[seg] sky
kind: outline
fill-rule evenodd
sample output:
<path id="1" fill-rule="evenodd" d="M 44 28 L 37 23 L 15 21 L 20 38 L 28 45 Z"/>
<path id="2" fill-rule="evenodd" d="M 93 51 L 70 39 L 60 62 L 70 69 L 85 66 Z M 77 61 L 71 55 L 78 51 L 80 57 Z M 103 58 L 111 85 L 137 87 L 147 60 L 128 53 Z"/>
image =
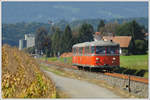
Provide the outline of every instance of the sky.
<path id="1" fill-rule="evenodd" d="M 2 2 L 2 22 L 5 23 L 9 23 L 20 22 L 25 21 L 23 22 L 39 21 L 44 22 L 48 20 L 56 21 L 59 20 L 64 19 L 68 21 L 71 21 L 81 19 L 86 19 L 91 18 L 89 19 L 101 18 L 106 19 L 119 18 L 138 17 L 148 17 L 148 2 Z"/>

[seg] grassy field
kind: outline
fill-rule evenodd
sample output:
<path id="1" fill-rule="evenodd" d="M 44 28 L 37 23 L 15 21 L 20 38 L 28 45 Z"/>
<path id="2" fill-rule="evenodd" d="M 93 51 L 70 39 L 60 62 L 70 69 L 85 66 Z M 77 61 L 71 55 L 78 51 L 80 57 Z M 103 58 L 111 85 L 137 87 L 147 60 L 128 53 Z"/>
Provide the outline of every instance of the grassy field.
<path id="1" fill-rule="evenodd" d="M 148 55 L 134 55 L 130 56 L 120 56 L 120 68 L 116 70 L 115 71 L 119 73 L 123 73 L 128 74 L 140 76 L 147 78 L 148 78 Z M 72 57 L 68 57 L 62 58 L 63 57 L 58 58 L 56 57 L 52 57 L 47 59 L 49 61 L 60 61 L 64 63 L 67 63 L 72 64 Z M 44 59 L 46 58 L 41 58 Z"/>
<path id="2" fill-rule="evenodd" d="M 122 68 L 119 68 L 123 70 L 119 72 L 127 74 L 130 73 L 132 75 L 141 76 L 147 78 L 148 78 L 148 55 L 134 55 L 130 56 L 120 56 L 120 67 Z"/>
<path id="3" fill-rule="evenodd" d="M 135 55 L 131 56 L 120 56 L 120 66 L 123 67 L 131 69 L 137 69 L 137 70 L 141 69 L 148 70 L 148 55 Z"/>

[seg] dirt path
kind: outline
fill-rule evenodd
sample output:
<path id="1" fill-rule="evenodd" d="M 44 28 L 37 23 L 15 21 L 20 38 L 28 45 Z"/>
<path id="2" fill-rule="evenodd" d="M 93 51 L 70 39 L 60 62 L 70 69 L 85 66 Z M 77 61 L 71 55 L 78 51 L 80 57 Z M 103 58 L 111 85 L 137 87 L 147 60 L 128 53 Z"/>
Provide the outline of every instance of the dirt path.
<path id="1" fill-rule="evenodd" d="M 49 76 L 50 76 L 56 85 L 56 87 L 63 91 L 68 95 L 73 98 L 91 98 L 89 97 L 94 98 L 119 98 L 121 97 L 114 94 L 114 93 L 107 89 L 102 87 L 100 87 L 94 84 L 88 83 L 88 82 L 75 79 L 68 78 L 60 76 L 57 75 L 53 73 L 48 71 L 43 71 Z"/>

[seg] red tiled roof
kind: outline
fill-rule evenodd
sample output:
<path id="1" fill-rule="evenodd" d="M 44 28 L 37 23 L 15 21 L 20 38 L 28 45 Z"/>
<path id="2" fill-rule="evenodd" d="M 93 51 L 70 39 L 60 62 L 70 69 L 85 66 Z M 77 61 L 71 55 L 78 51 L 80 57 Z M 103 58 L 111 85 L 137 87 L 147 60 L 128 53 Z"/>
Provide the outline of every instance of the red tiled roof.
<path id="1" fill-rule="evenodd" d="M 101 32 L 95 32 L 96 35 L 101 35 Z"/>
<path id="2" fill-rule="evenodd" d="M 132 37 L 130 36 L 116 36 L 112 37 L 108 36 L 103 36 L 103 39 L 109 40 L 113 40 L 112 41 L 120 44 L 120 47 L 128 47 L 130 43 Z"/>
<path id="3" fill-rule="evenodd" d="M 61 57 L 72 57 L 72 52 L 66 52 L 62 54 Z"/>

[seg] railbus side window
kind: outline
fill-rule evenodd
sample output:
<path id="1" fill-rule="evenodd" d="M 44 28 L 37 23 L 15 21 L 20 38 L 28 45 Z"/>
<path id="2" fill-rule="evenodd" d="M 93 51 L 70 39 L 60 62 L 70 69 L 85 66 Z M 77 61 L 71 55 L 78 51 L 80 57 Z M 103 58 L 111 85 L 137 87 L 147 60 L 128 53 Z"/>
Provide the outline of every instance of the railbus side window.
<path id="1" fill-rule="evenodd" d="M 78 56 L 78 46 L 76 49 L 76 56 Z"/>
<path id="2" fill-rule="evenodd" d="M 82 55 L 85 55 L 85 47 L 83 47 L 83 51 Z"/>
<path id="3" fill-rule="evenodd" d="M 81 47 L 81 57 L 83 54 L 83 47 Z"/>
<path id="4" fill-rule="evenodd" d="M 78 57 L 80 54 L 80 48 L 78 46 Z"/>
<path id="5" fill-rule="evenodd" d="M 78 48 L 79 54 L 80 56 L 81 54 L 81 47 Z"/>
<path id="6" fill-rule="evenodd" d="M 91 53 L 90 52 L 90 49 L 88 45 L 87 50 L 87 54 Z"/>
<path id="7" fill-rule="evenodd" d="M 80 50 L 80 54 L 82 57 L 83 53 L 83 47 L 81 47 Z"/>
<path id="8" fill-rule="evenodd" d="M 87 50 L 86 51 L 87 56 L 89 53 L 89 47 L 86 47 Z"/>
<path id="9" fill-rule="evenodd" d="M 95 53 L 95 46 L 91 46 L 91 53 Z"/>
<path id="10" fill-rule="evenodd" d="M 105 54 L 106 52 L 105 47 L 100 46 L 96 46 L 96 54 Z"/>
<path id="11" fill-rule="evenodd" d="M 91 46 L 88 47 L 89 51 L 88 49 L 88 54 L 91 54 Z"/>
<path id="12" fill-rule="evenodd" d="M 75 56 L 75 48 L 73 48 L 73 53 Z"/>
<path id="13" fill-rule="evenodd" d="M 86 47 L 84 47 L 84 55 L 86 55 Z"/>
<path id="14" fill-rule="evenodd" d="M 85 47 L 85 52 L 84 52 L 86 56 L 88 53 L 88 47 Z"/>

